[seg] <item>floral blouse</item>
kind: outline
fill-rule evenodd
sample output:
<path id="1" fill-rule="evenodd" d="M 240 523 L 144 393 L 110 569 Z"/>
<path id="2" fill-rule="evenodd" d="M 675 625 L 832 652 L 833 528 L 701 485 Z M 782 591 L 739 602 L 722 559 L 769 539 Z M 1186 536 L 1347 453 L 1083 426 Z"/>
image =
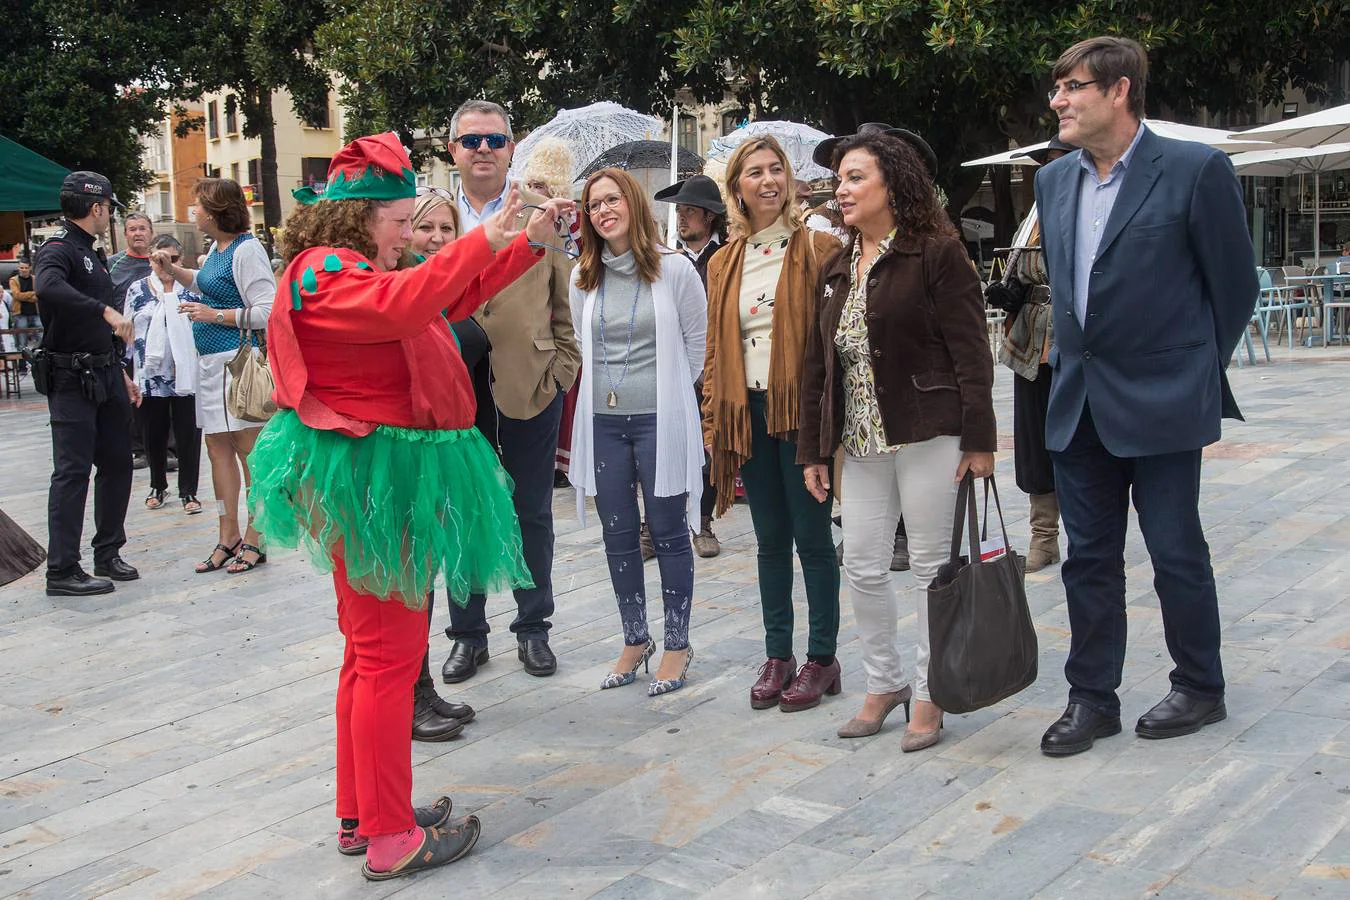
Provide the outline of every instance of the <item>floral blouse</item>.
<path id="1" fill-rule="evenodd" d="M 131 316 L 135 328 L 134 353 L 134 364 L 138 385 L 145 396 L 170 398 L 178 396 L 174 376 L 145 376 L 146 343 L 151 322 L 161 302 L 159 293 L 148 284 L 146 279 L 139 279 L 127 289 L 127 313 Z M 179 302 L 202 302 L 202 297 L 176 283 L 174 287 Z"/>
<path id="2" fill-rule="evenodd" d="M 841 443 L 846 452 L 856 457 L 897 452 L 902 445 L 888 445 L 877 396 L 866 322 L 867 296 L 867 279 L 873 265 L 890 247 L 895 237 L 894 230 L 879 243 L 877 254 L 863 272 L 857 272 L 862 253 L 861 240 L 854 243 L 851 261 L 851 272 L 856 273 L 842 308 L 838 328 L 834 338 L 844 370 L 844 429 Z"/>

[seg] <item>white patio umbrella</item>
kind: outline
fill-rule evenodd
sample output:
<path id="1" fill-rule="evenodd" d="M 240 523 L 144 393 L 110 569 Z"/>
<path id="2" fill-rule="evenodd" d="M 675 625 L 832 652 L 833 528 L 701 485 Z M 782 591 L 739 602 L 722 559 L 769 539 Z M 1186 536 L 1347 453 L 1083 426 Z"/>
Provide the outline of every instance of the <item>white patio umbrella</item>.
<path id="1" fill-rule="evenodd" d="M 1326 144 L 1350 141 L 1350 103 L 1306 115 L 1280 121 L 1241 132 L 1233 133 L 1232 137 L 1244 140 L 1261 140 L 1293 146 L 1306 147 L 1319 147 Z"/>
<path id="2" fill-rule="evenodd" d="M 1236 139 L 1224 130 L 1151 119 L 1144 119 L 1148 128 L 1160 136 L 1178 140 L 1202 143 L 1228 153 L 1266 149 L 1270 146 L 1267 142 L 1248 138 Z M 1036 166 L 1036 162 L 1025 155 L 1044 148 L 1048 141 L 962 163 L 963 168 L 990 165 L 1019 165 Z"/>
<path id="3" fill-rule="evenodd" d="M 1350 143 L 1321 145 L 1313 148 L 1290 147 L 1241 153 L 1230 159 L 1234 167 L 1241 175 L 1256 176 L 1287 177 L 1297 175 L 1312 174 L 1314 183 L 1314 227 L 1313 231 L 1314 265 L 1320 264 L 1320 173 L 1350 168 Z"/>
<path id="4" fill-rule="evenodd" d="M 708 161 L 726 162 L 735 148 L 748 139 L 765 135 L 774 136 L 782 146 L 790 161 L 795 178 L 808 182 L 833 177 L 831 171 L 814 163 L 812 153 L 816 146 L 831 135 L 809 126 L 793 122 L 773 120 L 764 120 L 751 122 L 711 142 L 706 154 Z"/>
<path id="5" fill-rule="evenodd" d="M 510 172 L 510 178 L 519 179 L 537 143 L 545 137 L 553 137 L 566 144 L 571 151 L 574 162 L 573 179 L 579 178 L 582 168 L 606 150 L 624 143 L 660 137 L 663 125 L 662 120 L 654 116 L 642 114 L 613 102 L 603 101 L 579 108 L 560 111 L 553 119 L 536 129 L 517 145 Z"/>

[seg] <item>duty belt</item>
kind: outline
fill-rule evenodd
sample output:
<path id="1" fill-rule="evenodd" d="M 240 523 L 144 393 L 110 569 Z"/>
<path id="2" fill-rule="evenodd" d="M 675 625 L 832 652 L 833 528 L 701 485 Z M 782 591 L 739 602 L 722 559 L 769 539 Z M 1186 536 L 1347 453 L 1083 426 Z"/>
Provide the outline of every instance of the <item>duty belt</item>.
<path id="1" fill-rule="evenodd" d="M 103 368 L 121 365 L 121 361 L 118 355 L 110 351 L 103 353 L 63 353 L 46 350 L 45 354 L 56 368 L 79 370 Z"/>

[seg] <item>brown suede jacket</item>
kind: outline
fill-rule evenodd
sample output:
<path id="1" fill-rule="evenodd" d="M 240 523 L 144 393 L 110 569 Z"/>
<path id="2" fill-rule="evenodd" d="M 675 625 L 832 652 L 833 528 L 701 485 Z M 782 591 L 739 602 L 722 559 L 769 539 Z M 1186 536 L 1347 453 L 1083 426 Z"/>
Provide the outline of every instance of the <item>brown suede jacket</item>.
<path id="1" fill-rule="evenodd" d="M 876 261 L 869 274 L 866 316 L 876 389 L 887 441 L 893 444 L 915 443 L 942 435 L 959 435 L 963 452 L 994 452 L 997 447 L 996 424 L 992 401 L 993 361 L 988 341 L 981 286 L 963 246 L 956 237 L 899 237 Z M 798 430 L 798 464 L 827 464 L 840 444 L 844 426 L 843 365 L 836 351 L 835 337 L 853 276 L 851 242 L 830 260 L 821 277 L 818 326 L 806 349 Z"/>

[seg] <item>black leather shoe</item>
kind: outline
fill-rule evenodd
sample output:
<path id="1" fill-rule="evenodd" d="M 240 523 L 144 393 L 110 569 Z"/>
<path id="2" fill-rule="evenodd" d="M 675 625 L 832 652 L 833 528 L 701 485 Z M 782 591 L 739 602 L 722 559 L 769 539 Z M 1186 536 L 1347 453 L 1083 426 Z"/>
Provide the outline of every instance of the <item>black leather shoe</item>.
<path id="1" fill-rule="evenodd" d="M 420 686 L 414 688 L 414 704 L 412 726 L 412 740 L 424 742 L 440 742 L 450 740 L 462 732 L 465 723 L 455 718 L 445 717 L 438 712 L 432 702 L 434 691 L 430 694 Z"/>
<path id="2" fill-rule="evenodd" d="M 104 563 L 96 563 L 94 569 L 94 575 L 109 578 L 115 581 L 128 581 L 137 580 L 140 576 L 138 570 L 118 557 L 114 557 Z"/>
<path id="3" fill-rule="evenodd" d="M 1041 742 L 1041 749 L 1044 754 L 1054 756 L 1064 756 L 1073 755 L 1091 749 L 1096 738 L 1110 736 L 1120 733 L 1122 729 L 1119 717 L 1111 717 L 1100 714 L 1079 703 L 1070 702 L 1062 716 L 1045 733 Z"/>
<path id="4" fill-rule="evenodd" d="M 438 696 L 434 695 L 429 698 L 432 708 L 436 710 L 439 715 L 452 719 L 458 720 L 461 724 L 467 724 L 474 720 L 476 714 L 473 708 L 468 704 L 448 701 Z"/>
<path id="5" fill-rule="evenodd" d="M 77 569 L 73 574 L 62 577 L 55 578 L 48 576 L 46 584 L 46 596 L 85 596 L 109 593 L 115 591 L 115 586 L 111 581 L 91 577 L 81 569 Z"/>
<path id="6" fill-rule="evenodd" d="M 449 655 L 442 668 L 443 681 L 448 684 L 462 682 L 476 675 L 478 667 L 488 662 L 489 656 L 487 647 L 477 648 L 463 641 L 455 641 Z"/>
<path id="7" fill-rule="evenodd" d="M 518 642 L 518 657 L 523 664 L 526 672 L 532 675 L 542 677 L 554 674 L 557 668 L 557 661 L 546 640 L 540 639 L 528 639 Z"/>
<path id="8" fill-rule="evenodd" d="M 1174 690 L 1139 719 L 1135 731 L 1138 736 L 1148 739 L 1164 739 L 1191 734 L 1200 730 L 1203 726 L 1221 721 L 1226 718 L 1226 707 L 1223 699 L 1209 700 L 1194 697 Z"/>

